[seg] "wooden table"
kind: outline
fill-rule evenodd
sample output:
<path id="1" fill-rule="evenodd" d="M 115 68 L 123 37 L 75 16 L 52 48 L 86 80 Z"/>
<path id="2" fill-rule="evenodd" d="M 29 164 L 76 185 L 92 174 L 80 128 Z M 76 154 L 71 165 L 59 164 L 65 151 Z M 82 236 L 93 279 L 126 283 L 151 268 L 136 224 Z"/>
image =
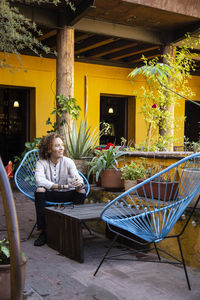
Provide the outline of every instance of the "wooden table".
<path id="1" fill-rule="evenodd" d="M 106 203 L 97 203 L 95 204 L 88 204 L 80 205 L 68 206 L 64 208 L 46 207 L 45 210 L 46 217 L 47 239 L 47 245 L 52 248 L 58 251 L 62 254 L 81 263 L 85 262 L 84 261 L 84 250 L 83 235 L 82 230 L 84 222 L 98 220 L 100 219 L 100 214 L 102 210 Z"/>

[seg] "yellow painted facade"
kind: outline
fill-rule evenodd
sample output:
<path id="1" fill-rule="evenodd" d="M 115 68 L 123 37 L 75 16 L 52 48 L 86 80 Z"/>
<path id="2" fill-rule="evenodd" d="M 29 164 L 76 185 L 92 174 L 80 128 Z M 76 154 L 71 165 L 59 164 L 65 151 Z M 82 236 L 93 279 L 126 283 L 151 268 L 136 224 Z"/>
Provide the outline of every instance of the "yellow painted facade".
<path id="1" fill-rule="evenodd" d="M 129 139 L 134 139 L 137 145 L 145 140 L 145 135 L 146 129 L 144 120 L 140 112 L 141 102 L 134 99 L 134 95 L 133 91 L 140 88 L 145 82 L 140 76 L 135 82 L 133 86 L 128 76 L 131 70 L 123 68 L 82 63 L 75 62 L 75 66 L 74 95 L 82 109 L 81 115 L 83 118 L 84 112 L 85 75 L 88 79 L 88 104 L 87 117 L 89 125 L 94 127 L 100 122 L 100 95 L 110 95 L 116 96 L 120 95 L 130 97 L 128 107 L 129 107 L 128 122 Z M 56 82 L 56 60 L 29 56 L 21 56 L 23 68 L 20 65 L 15 55 L 11 55 L 7 58 L 9 63 L 13 65 L 13 73 L 8 69 L 0 69 L 0 85 L 24 87 L 31 87 L 31 138 L 40 136 L 46 133 L 48 128 L 45 124 L 55 104 Z M 184 129 L 184 113 L 185 101 L 181 99 L 175 109 L 176 127 L 175 132 L 177 139 L 176 145 L 180 145 L 183 143 Z M 200 99 L 200 77 L 193 77 L 190 84 L 196 94 L 195 99 Z M 180 121 L 179 117 L 182 117 Z"/>

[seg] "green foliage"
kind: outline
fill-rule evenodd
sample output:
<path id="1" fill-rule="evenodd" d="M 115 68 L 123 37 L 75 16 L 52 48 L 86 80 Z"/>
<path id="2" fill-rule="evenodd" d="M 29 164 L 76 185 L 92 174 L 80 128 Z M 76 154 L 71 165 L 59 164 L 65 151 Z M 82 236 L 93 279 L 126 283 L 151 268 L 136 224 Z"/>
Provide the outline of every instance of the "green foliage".
<path id="1" fill-rule="evenodd" d="M 188 84 L 188 80 L 191 76 L 190 71 L 195 69 L 195 65 L 194 60 L 195 54 L 190 51 L 200 43 L 200 37 L 194 41 L 187 35 L 186 41 L 183 45 L 175 50 L 174 56 L 169 55 L 169 54 L 161 56 L 168 64 L 159 63 L 158 58 L 148 61 L 143 55 L 144 66 L 134 69 L 129 75 L 133 80 L 139 74 L 145 77 L 146 84 L 141 87 L 140 91 L 135 91 L 137 98 L 142 101 L 141 113 L 143 114 L 147 129 L 147 135 L 146 142 L 148 150 L 152 144 L 163 150 L 170 147 L 169 146 L 174 137 L 168 133 L 175 128 L 173 112 L 169 109 L 171 105 L 178 104 L 178 101 L 182 98 L 177 94 L 173 93 L 173 91 L 182 95 L 190 99 L 194 94 Z M 172 90 L 165 89 L 165 86 L 170 89 Z"/>
<path id="2" fill-rule="evenodd" d="M 28 48 L 38 55 L 41 56 L 42 53 L 50 53 L 50 48 L 42 44 L 38 39 L 42 34 L 42 32 L 38 30 L 36 24 L 32 22 L 22 14 L 19 11 L 14 2 L 22 2 L 26 4 L 32 4 L 37 3 L 39 4 L 44 3 L 48 3 L 56 5 L 62 0 L 52 0 L 54 1 L 46 0 L 26 0 L 24 1 L 20 0 L 12 1 L 6 0 L 1 0 L 0 3 L 0 51 L 5 53 L 5 57 L 2 59 L 0 59 L 0 67 L 4 68 L 9 67 L 12 71 L 12 66 L 7 63 L 8 53 L 16 54 L 21 64 L 21 61 L 19 55 L 23 49 Z M 66 4 L 70 6 L 72 10 L 76 9 L 71 1 L 65 0 Z M 56 52 L 53 53 L 56 54 Z"/>
<path id="3" fill-rule="evenodd" d="M 9 264 L 10 262 L 10 257 L 9 242 L 8 240 L 4 238 L 3 240 L 0 240 L 0 265 Z"/>
<path id="4" fill-rule="evenodd" d="M 88 179 L 91 173 L 96 174 L 96 180 L 98 181 L 99 176 L 102 170 L 113 168 L 117 169 L 118 166 L 118 162 L 122 160 L 118 158 L 124 154 L 118 150 L 121 147 L 115 147 L 110 146 L 109 149 L 103 150 L 95 150 L 94 155 L 95 153 L 95 155 L 91 161 L 91 162 L 88 163 L 89 166 Z"/>
<path id="5" fill-rule="evenodd" d="M 67 97 L 63 95 L 58 95 L 57 98 L 57 102 L 58 104 L 55 108 L 54 106 L 52 113 L 51 111 L 51 115 L 57 114 L 55 115 L 59 117 L 60 117 L 65 113 L 69 114 L 72 118 L 73 120 L 77 120 L 79 118 L 81 109 L 79 105 L 78 106 L 77 101 L 75 98 Z M 52 123 L 50 119 L 49 117 L 46 122 L 46 125 L 51 125 L 53 129 L 47 132 L 58 132 L 60 126 L 63 126 L 66 122 L 65 120 L 62 120 L 59 127 L 57 123 L 57 122 Z"/>
<path id="6" fill-rule="evenodd" d="M 35 138 L 34 137 L 33 142 L 26 142 L 25 145 L 25 149 L 22 153 L 21 156 L 14 156 L 13 172 L 14 171 L 15 171 L 18 167 L 26 153 L 31 150 L 39 148 L 38 147 L 39 143 L 41 139 L 42 138 Z"/>
<path id="7" fill-rule="evenodd" d="M 77 101 L 75 98 L 67 97 L 63 95 L 58 95 L 57 98 L 58 103 L 57 107 L 54 107 L 52 113 L 50 114 L 56 114 L 60 117 L 61 117 L 63 113 L 69 113 L 73 120 L 77 120 L 79 117 L 81 108 L 80 107 L 77 103 Z"/>
<path id="8" fill-rule="evenodd" d="M 129 163 L 131 164 L 125 166 L 122 168 L 121 169 L 122 175 L 122 179 L 129 180 L 135 180 L 139 179 L 144 178 L 145 174 L 145 168 L 143 164 L 142 163 L 138 165 L 133 162 Z"/>
<path id="9" fill-rule="evenodd" d="M 72 125 L 72 129 L 67 124 L 67 133 L 65 129 L 65 148 L 68 156 L 72 158 L 73 159 L 80 159 L 84 158 L 89 157 L 91 156 L 103 132 L 98 130 L 99 126 L 98 126 L 92 131 L 90 126 L 88 126 L 87 122 L 82 120 L 79 127 L 78 126 L 76 122 L 74 121 Z"/>
<path id="10" fill-rule="evenodd" d="M 200 138 L 196 143 L 195 141 L 191 142 L 186 138 L 185 137 L 184 144 L 184 150 L 187 151 L 200 152 Z"/>

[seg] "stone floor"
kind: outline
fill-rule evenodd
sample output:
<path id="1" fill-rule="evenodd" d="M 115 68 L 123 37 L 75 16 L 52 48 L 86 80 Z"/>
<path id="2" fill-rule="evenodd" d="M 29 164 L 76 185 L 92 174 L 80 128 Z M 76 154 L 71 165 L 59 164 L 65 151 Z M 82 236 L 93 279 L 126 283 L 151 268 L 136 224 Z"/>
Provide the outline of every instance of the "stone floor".
<path id="1" fill-rule="evenodd" d="M 183 269 L 180 267 L 170 265 L 136 261 L 105 261 L 95 278 L 93 274 L 102 256 L 106 250 L 110 242 L 101 235 L 91 238 L 86 239 L 85 244 L 85 261 L 82 265 L 61 255 L 56 251 L 50 248 L 46 245 L 42 247 L 34 247 L 33 242 L 38 234 L 36 230 L 29 240 L 26 239 L 35 221 L 35 215 L 33 202 L 26 198 L 18 191 L 14 190 L 14 195 L 19 223 L 22 251 L 26 254 L 27 258 L 26 278 L 24 294 L 24 300 L 35 300 L 39 299 L 54 300 L 130 300 L 171 300 L 176 299 L 184 300 L 188 299 L 195 300 L 200 300 L 200 271 L 189 268 L 188 269 L 192 290 L 188 290 Z M 2 200 L 0 197 L 0 235 L 6 235 L 5 219 L 2 204 Z M 113 250 L 116 253 L 127 250 L 124 246 L 117 244 Z"/>

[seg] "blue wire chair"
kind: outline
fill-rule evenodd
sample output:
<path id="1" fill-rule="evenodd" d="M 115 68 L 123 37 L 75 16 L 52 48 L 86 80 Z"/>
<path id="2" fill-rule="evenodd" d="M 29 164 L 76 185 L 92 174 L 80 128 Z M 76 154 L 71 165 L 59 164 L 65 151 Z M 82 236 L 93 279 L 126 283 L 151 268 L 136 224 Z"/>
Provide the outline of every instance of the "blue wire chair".
<path id="1" fill-rule="evenodd" d="M 37 185 L 35 179 L 35 167 L 36 163 L 39 159 L 39 153 L 37 148 L 26 153 L 24 157 L 16 171 L 14 176 L 14 180 L 17 187 L 22 193 L 30 199 L 34 201 L 35 199 L 35 192 L 37 188 Z M 90 186 L 88 181 L 86 177 L 78 170 L 79 174 L 83 178 L 85 186 L 86 193 L 86 197 L 87 197 L 90 191 Z M 68 205 L 73 203 L 71 202 L 54 202 L 46 201 L 46 206 L 55 205 L 61 205 L 63 206 Z M 28 237 L 28 240 L 32 234 L 32 233 L 36 226 L 36 223 Z"/>
<path id="2" fill-rule="evenodd" d="M 156 262 L 164 262 L 183 265 L 186 278 L 189 290 L 191 289 L 180 241 L 180 237 L 184 232 L 195 209 L 200 199 L 200 153 L 196 153 L 179 161 L 162 171 L 131 188 L 116 198 L 105 207 L 101 213 L 101 217 L 107 224 L 110 230 L 116 234 L 111 244 L 96 270 L 94 276 L 96 275 L 104 260 L 118 256 L 108 256 L 111 249 L 118 236 L 122 236 L 142 245 L 153 243 L 154 247 L 151 249 L 145 249 L 133 252 L 145 251 L 155 249 L 158 259 Z M 176 238 L 177 238 L 181 259 L 176 258 L 165 251 L 157 247 L 157 243 L 167 238 Z M 179 234 L 170 234 L 170 231 L 194 198 L 198 198 L 192 210 L 188 208 L 190 214 L 183 228 Z M 171 262 L 161 260 L 159 252 L 163 252 L 173 259 Z M 163 180 L 165 180 L 165 184 L 162 201 L 161 198 L 161 188 Z M 155 182 L 157 182 L 157 187 L 155 188 Z M 138 241 L 138 237 L 143 240 Z"/>

